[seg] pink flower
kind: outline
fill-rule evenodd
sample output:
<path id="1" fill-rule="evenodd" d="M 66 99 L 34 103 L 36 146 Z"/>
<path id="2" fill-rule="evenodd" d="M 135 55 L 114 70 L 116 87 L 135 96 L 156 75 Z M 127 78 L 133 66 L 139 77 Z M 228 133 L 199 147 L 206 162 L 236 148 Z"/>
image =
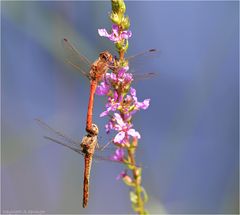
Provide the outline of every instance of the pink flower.
<path id="1" fill-rule="evenodd" d="M 105 111 L 100 114 L 100 118 L 101 117 L 108 115 L 110 111 L 116 111 L 117 109 L 120 105 L 120 103 L 121 99 L 118 99 L 118 95 L 116 91 L 114 91 L 114 95 L 113 97 L 109 97 L 108 99 L 108 103 L 106 105 L 106 111 Z"/>
<path id="2" fill-rule="evenodd" d="M 115 43 L 121 41 L 123 39 L 128 39 L 132 36 L 132 32 L 129 30 L 121 31 L 120 35 L 119 32 L 120 30 L 118 26 L 114 24 L 113 26 L 112 24 L 112 32 L 113 33 L 109 34 L 106 29 L 98 29 L 98 32 L 100 36 L 107 37 L 107 38 Z"/>
<path id="3" fill-rule="evenodd" d="M 118 180 L 123 178 L 128 175 L 127 174 L 126 170 L 122 171 L 116 178 Z"/>
<path id="4" fill-rule="evenodd" d="M 135 137 L 139 139 L 141 138 L 140 134 L 136 130 L 131 128 L 132 126 L 131 124 L 127 123 L 124 122 L 121 116 L 117 113 L 114 114 L 114 118 L 116 121 L 114 128 L 117 132 L 118 131 L 117 135 L 115 136 L 113 141 L 116 143 L 122 143 L 126 142 L 127 139 L 128 141 L 129 136 Z"/>
<path id="5" fill-rule="evenodd" d="M 110 89 L 110 86 L 104 81 L 100 83 L 101 84 L 97 86 L 96 93 L 98 95 L 102 95 L 100 96 L 104 95 L 107 95 Z"/>
<path id="6" fill-rule="evenodd" d="M 149 107 L 150 103 L 150 99 L 146 99 L 142 102 L 138 102 L 136 103 L 136 107 L 137 109 L 141 109 L 145 110 Z"/>
<path id="7" fill-rule="evenodd" d="M 145 110 L 149 107 L 150 103 L 150 99 L 146 99 L 142 102 L 138 102 L 138 100 L 136 96 L 136 91 L 135 89 L 131 87 L 130 90 L 130 94 L 131 94 L 134 101 L 135 106 L 135 110 L 143 109 Z"/>
<path id="8" fill-rule="evenodd" d="M 114 155 L 111 157 L 111 160 L 118 161 L 123 161 L 124 156 L 124 152 L 123 148 L 117 148 Z"/>
<path id="9" fill-rule="evenodd" d="M 105 125 L 105 130 L 107 134 L 111 131 L 109 130 L 112 130 L 114 127 L 112 120 L 108 120 L 110 121 Z"/>
<path id="10" fill-rule="evenodd" d="M 117 80 L 125 85 L 126 85 L 133 81 L 133 77 L 131 73 L 127 73 L 127 72 L 129 68 L 128 66 L 124 67 L 121 67 L 123 68 L 119 69 L 117 76 Z"/>
<path id="11" fill-rule="evenodd" d="M 128 68 L 130 67 L 126 66 L 121 68 L 118 70 L 118 76 L 121 77 L 122 77 L 124 73 L 125 73 L 130 69 Z"/>

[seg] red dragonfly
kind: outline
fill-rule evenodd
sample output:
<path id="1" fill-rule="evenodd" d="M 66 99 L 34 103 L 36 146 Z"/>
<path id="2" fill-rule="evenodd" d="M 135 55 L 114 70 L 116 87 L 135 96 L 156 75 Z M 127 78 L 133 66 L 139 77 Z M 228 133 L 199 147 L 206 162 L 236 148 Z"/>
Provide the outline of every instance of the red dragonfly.
<path id="1" fill-rule="evenodd" d="M 49 131 L 55 138 L 47 136 L 44 136 L 44 138 L 61 145 L 66 147 L 84 156 L 84 161 L 85 165 L 84 172 L 83 193 L 83 202 L 82 204 L 83 208 L 87 207 L 89 196 L 89 188 L 90 176 L 91 168 L 93 157 L 102 160 L 110 161 L 114 162 L 118 162 L 119 161 L 114 161 L 109 158 L 94 155 L 95 150 L 98 144 L 98 133 L 99 131 L 97 125 L 93 124 L 92 123 L 92 127 L 93 133 L 89 133 L 84 136 L 81 142 L 76 141 L 69 137 L 58 131 L 57 131 L 44 122 L 39 119 L 36 119 L 37 123 L 42 127 Z"/>
<path id="2" fill-rule="evenodd" d="M 94 133 L 94 129 L 92 127 L 92 120 L 93 112 L 94 98 L 95 92 L 99 81 L 101 81 L 104 75 L 108 70 L 109 69 L 114 69 L 114 59 L 111 54 L 107 51 L 101 52 L 99 55 L 98 59 L 96 60 L 91 64 L 89 60 L 84 55 L 80 54 L 73 44 L 71 44 L 69 40 L 65 38 L 62 40 L 62 44 L 65 50 L 67 55 L 66 62 L 68 63 L 76 69 L 80 71 L 83 75 L 90 79 L 90 93 L 89 98 L 87 115 L 86 124 L 86 131 L 89 133 Z M 134 79 L 138 76 L 137 78 L 140 79 L 147 79 L 152 77 L 156 75 L 155 73 L 150 72 L 145 74 L 140 75 L 135 75 Z M 143 52 L 137 54 L 126 59 L 126 60 L 130 60 L 135 58 L 135 57 L 143 55 L 147 53 L 153 52 L 157 51 L 154 49 L 150 49 L 150 50 Z M 87 65 L 86 69 L 91 70 L 88 74 L 84 69 L 84 65 Z"/>
<path id="3" fill-rule="evenodd" d="M 98 82 L 102 80 L 103 75 L 108 71 L 109 67 L 112 63 L 113 59 L 112 55 L 107 51 L 101 52 L 99 55 L 98 59 L 96 60 L 91 64 L 87 58 L 79 53 L 75 47 L 68 41 L 69 40 L 65 38 L 61 41 L 66 51 L 70 54 L 66 60 L 69 64 L 70 64 L 75 68 L 79 70 L 86 76 L 90 79 L 90 92 L 88 106 L 86 125 L 86 131 L 89 133 L 94 134 L 94 129 L 92 126 L 92 119 L 93 111 L 94 97 Z M 87 63 L 90 68 L 90 70 L 89 74 L 84 71 L 76 62 L 77 59 L 80 63 L 80 61 L 85 61 L 83 62 Z"/>

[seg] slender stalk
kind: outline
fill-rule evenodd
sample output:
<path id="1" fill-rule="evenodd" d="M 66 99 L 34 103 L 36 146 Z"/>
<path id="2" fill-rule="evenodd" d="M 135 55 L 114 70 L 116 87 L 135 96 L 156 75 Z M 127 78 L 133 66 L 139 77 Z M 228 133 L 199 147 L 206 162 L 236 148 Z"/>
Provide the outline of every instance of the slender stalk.
<path id="1" fill-rule="evenodd" d="M 135 193 L 137 197 L 137 203 L 136 203 L 138 211 L 136 211 L 140 214 L 146 214 L 144 207 L 144 201 L 142 200 L 141 191 L 141 176 L 139 174 L 139 167 L 136 166 L 135 155 L 135 148 L 134 150 L 130 149 L 128 149 L 128 155 L 130 159 L 130 161 L 133 166 L 132 172 L 133 176 L 133 182 L 135 186 Z"/>
<path id="2" fill-rule="evenodd" d="M 141 168 L 137 167 L 136 163 L 135 156 L 136 149 L 138 145 L 138 140 L 137 138 L 133 138 L 132 145 L 128 144 L 131 146 L 127 148 L 127 149 L 129 160 L 132 165 L 132 169 L 133 181 L 136 198 L 135 209 L 136 207 L 136 212 L 141 215 L 146 214 L 147 214 L 144 207 L 144 201 L 143 201 L 141 193 L 142 193 L 141 178 Z M 124 61 L 126 59 L 124 58 L 125 52 L 122 50 L 120 50 L 119 53 L 119 59 L 120 61 Z M 120 110 L 121 115 L 125 115 L 121 112 Z"/>

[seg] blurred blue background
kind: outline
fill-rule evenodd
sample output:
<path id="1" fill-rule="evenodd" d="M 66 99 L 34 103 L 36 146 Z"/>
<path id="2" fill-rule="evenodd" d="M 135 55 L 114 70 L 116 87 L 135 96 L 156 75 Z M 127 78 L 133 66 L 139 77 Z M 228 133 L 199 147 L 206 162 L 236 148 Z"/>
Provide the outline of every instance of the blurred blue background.
<path id="1" fill-rule="evenodd" d="M 130 17 L 133 36 L 130 41 L 128 56 L 153 47 L 160 50 L 159 56 L 140 60 L 135 66 L 142 72 L 159 72 L 158 78 L 141 82 L 135 85 L 140 100 L 151 97 L 151 105 L 148 110 L 137 113 L 134 122 L 135 128 L 140 131 L 142 136 L 137 157 L 143 168 L 143 184 L 150 197 L 147 208 L 151 213 L 180 213 L 184 214 L 203 213 L 238 213 L 238 84 L 239 52 L 238 31 L 239 5 L 238 1 L 224 2 L 167 2 L 127 2 L 127 13 Z M 50 213 L 132 213 L 129 197 L 129 190 L 122 182 L 115 179 L 122 169 L 120 165 L 110 164 L 102 162 L 94 163 L 91 180 L 90 203 L 87 209 L 81 209 L 83 161 L 77 154 L 55 144 L 50 144 L 42 138 L 44 131 L 34 123 L 34 118 L 39 117 L 54 127 L 79 140 L 84 134 L 84 125 L 87 106 L 89 82 L 75 70 L 64 64 L 64 53 L 60 42 L 63 37 L 70 39 L 82 53 L 92 60 L 96 59 L 99 52 L 107 49 L 114 53 L 114 46 L 107 39 L 98 37 L 97 28 L 110 28 L 111 24 L 107 17 L 111 7 L 109 2 L 26 2 L 11 2 L 3 1 L 1 11 L 1 85 L 2 92 L 1 167 L 2 210 L 28 210 L 43 211 Z M 100 126 L 102 139 L 105 139 L 104 126 L 107 120 L 97 117 L 104 109 L 105 98 L 96 96 L 94 121 Z"/>

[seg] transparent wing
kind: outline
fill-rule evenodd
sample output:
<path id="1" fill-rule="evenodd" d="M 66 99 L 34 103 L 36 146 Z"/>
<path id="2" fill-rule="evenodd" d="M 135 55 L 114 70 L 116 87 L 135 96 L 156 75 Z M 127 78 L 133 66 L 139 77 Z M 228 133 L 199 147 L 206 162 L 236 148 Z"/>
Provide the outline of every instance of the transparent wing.
<path id="1" fill-rule="evenodd" d="M 149 63 L 151 64 L 153 59 L 157 57 L 160 52 L 158 50 L 154 49 L 150 49 L 145 51 L 144 51 L 126 58 L 129 61 L 130 71 L 133 75 L 134 81 L 145 80 L 150 79 L 157 78 L 159 74 L 156 72 L 148 72 L 144 73 L 138 71 L 143 71 L 149 64 Z M 150 59 L 150 63 L 149 61 Z"/>
<path id="2" fill-rule="evenodd" d="M 60 141 L 51 137 L 45 136 L 44 137 L 44 138 L 53 142 L 59 144 L 68 148 L 82 155 L 83 157 L 84 155 L 84 154 L 81 150 L 80 148 L 76 148 L 76 146 L 74 145 L 71 146 L 69 143 L 67 144 Z"/>
<path id="3" fill-rule="evenodd" d="M 52 137 L 44 136 L 44 138 L 53 142 L 54 143 L 56 143 L 72 150 L 83 156 L 86 155 L 81 151 L 80 146 L 78 147 L 76 147 L 76 145 L 69 142 L 65 142 L 65 143 L 60 141 L 60 140 L 53 138 Z M 96 161 L 105 161 L 115 163 L 121 163 L 120 161 L 116 161 L 111 159 L 110 156 L 107 156 L 99 155 L 100 151 L 99 151 L 95 153 L 94 152 L 93 159 Z M 102 155 L 102 152 L 101 153 Z"/>
<path id="4" fill-rule="evenodd" d="M 153 53 L 157 53 L 159 52 L 155 49 L 151 49 L 144 51 L 128 57 L 126 59 L 129 61 L 131 61 L 137 58 L 138 57 L 148 55 Z"/>
<path id="5" fill-rule="evenodd" d="M 85 76 L 89 78 L 89 74 L 88 73 L 90 70 L 91 63 L 90 62 L 84 55 L 80 54 L 78 50 L 75 47 L 68 39 L 64 38 L 61 42 L 65 52 L 66 57 L 65 62 L 69 64 L 74 68 L 78 70 Z"/>
<path id="6" fill-rule="evenodd" d="M 84 153 L 81 151 L 80 142 L 76 141 L 71 138 L 67 136 L 61 132 L 54 129 L 46 123 L 39 119 L 35 119 L 38 125 L 48 132 L 49 136 L 44 136 L 45 139 L 49 140 L 54 143 L 56 143 L 63 146 L 68 148 L 84 156 Z M 95 151 L 97 151 L 93 156 L 94 159 L 99 160 L 108 161 L 112 162 L 119 163 L 119 162 L 111 160 L 110 156 L 110 152 L 113 150 L 104 149 L 110 144 L 108 142 L 107 144 Z"/>
<path id="7" fill-rule="evenodd" d="M 154 72 L 142 73 L 132 72 L 134 81 L 148 80 L 149 79 L 157 78 L 159 74 Z"/>
<path id="8" fill-rule="evenodd" d="M 61 132 L 54 129 L 46 123 L 39 119 L 35 119 L 35 120 L 39 126 L 40 126 L 44 129 L 49 133 L 49 137 L 50 136 L 56 137 L 55 138 L 60 140 L 60 142 L 65 142 L 69 143 L 69 144 L 79 148 L 80 146 L 80 142 L 77 141 L 69 137 Z"/>

